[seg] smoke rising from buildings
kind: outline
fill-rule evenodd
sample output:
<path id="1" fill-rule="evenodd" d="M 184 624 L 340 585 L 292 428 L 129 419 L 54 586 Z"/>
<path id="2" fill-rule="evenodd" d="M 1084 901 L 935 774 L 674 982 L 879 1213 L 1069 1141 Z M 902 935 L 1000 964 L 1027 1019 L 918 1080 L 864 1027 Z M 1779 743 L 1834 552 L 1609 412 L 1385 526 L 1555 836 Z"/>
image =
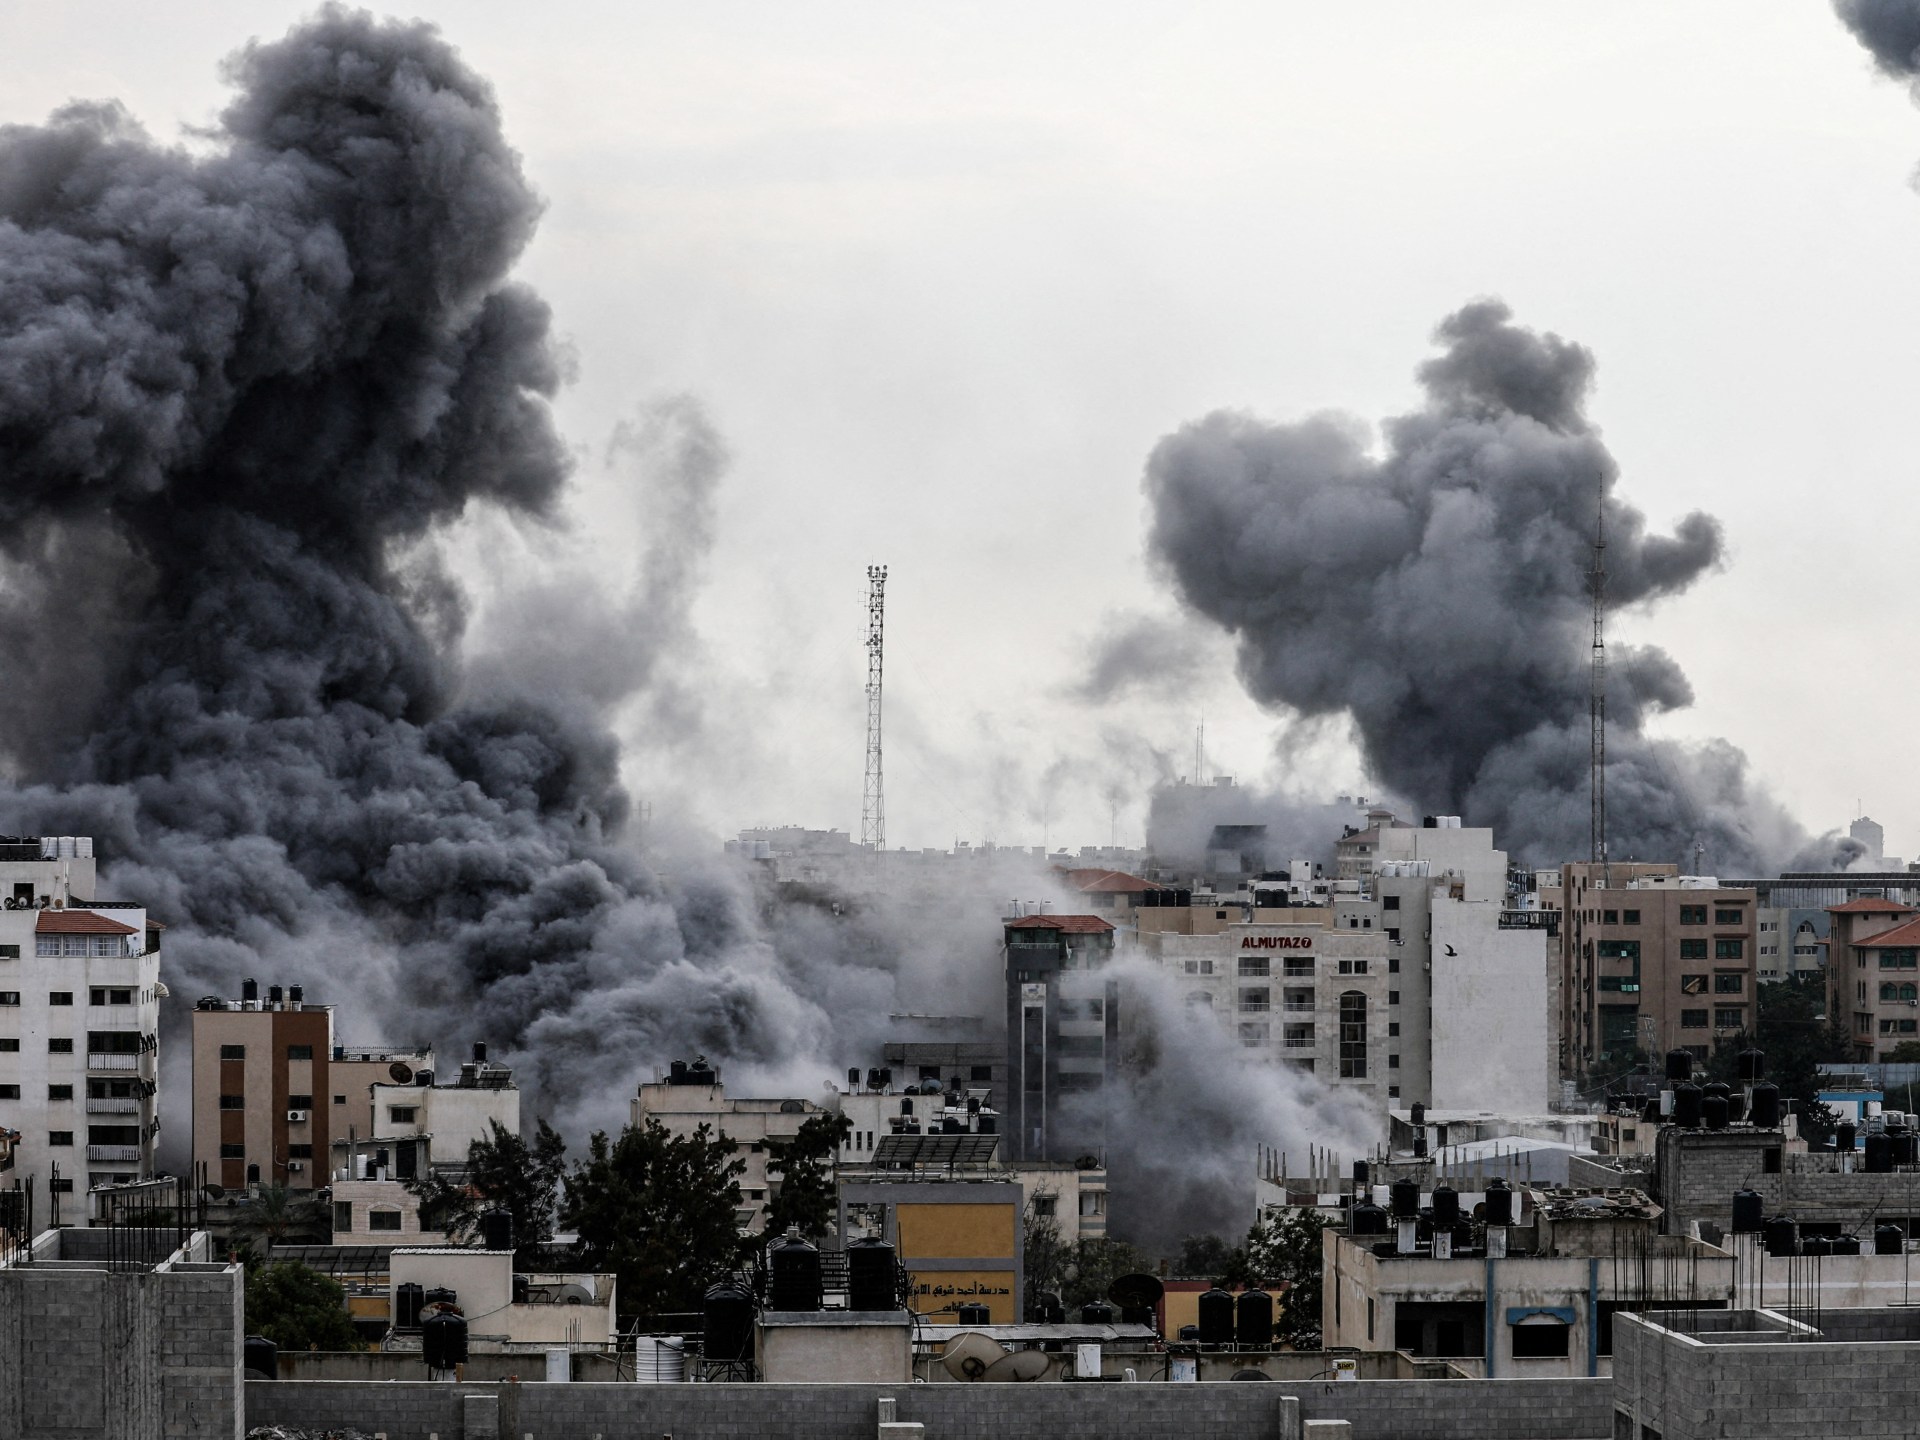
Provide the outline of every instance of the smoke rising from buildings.
<path id="1" fill-rule="evenodd" d="M 1418 371 L 1428 397 L 1420 410 L 1387 422 L 1378 454 L 1360 423 L 1327 414 L 1284 425 L 1222 410 L 1186 426 L 1157 445 L 1147 467 L 1152 552 L 1186 603 L 1237 637 L 1241 680 L 1257 700 L 1308 717 L 1348 716 L 1373 776 L 1422 807 L 1490 826 L 1513 854 L 1547 863 L 1587 853 L 1591 541 L 1603 491 L 1609 611 L 1645 607 L 1690 586 L 1723 558 L 1719 524 L 1697 511 L 1662 535 L 1616 493 L 1617 467 L 1583 410 L 1594 368 L 1585 348 L 1514 324 L 1504 304 L 1485 299 L 1448 316 L 1435 335 L 1442 352 Z M 1692 702 L 1681 668 L 1657 647 L 1609 645 L 1607 791 L 1612 855 L 1690 862 L 1700 841 L 1709 867 L 1743 874 L 1783 862 L 1807 845 L 1805 833 L 1749 778 L 1742 755 L 1724 742 L 1688 747 L 1647 736 L 1646 720 Z"/>
<path id="2" fill-rule="evenodd" d="M 1867 50 L 1884 73 L 1897 78 L 1911 78 L 1920 72 L 1920 64 L 1916 64 L 1916 53 L 1920 51 L 1920 5 L 1913 0 L 1835 0 L 1835 9 L 1843 22 Z"/>

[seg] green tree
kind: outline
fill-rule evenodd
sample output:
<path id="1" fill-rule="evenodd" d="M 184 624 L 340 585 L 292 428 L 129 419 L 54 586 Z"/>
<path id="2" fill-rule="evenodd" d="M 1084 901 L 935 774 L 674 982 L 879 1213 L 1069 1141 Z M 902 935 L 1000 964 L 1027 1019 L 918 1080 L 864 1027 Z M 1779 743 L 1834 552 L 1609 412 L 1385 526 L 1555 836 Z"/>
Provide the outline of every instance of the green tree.
<path id="1" fill-rule="evenodd" d="M 1321 1347 L 1323 1246 L 1322 1231 L 1334 1222 L 1314 1209 L 1296 1209 L 1276 1215 L 1250 1229 L 1244 1249 L 1252 1280 L 1278 1292 L 1276 1337 L 1302 1351 Z"/>
<path id="2" fill-rule="evenodd" d="M 1909 1064 L 1920 1063 L 1920 1041 L 1904 1041 L 1881 1054 L 1882 1063 Z"/>
<path id="3" fill-rule="evenodd" d="M 471 1141 L 464 1175 L 457 1179 L 433 1172 L 406 1182 L 406 1188 L 418 1198 L 423 1228 L 444 1232 L 453 1243 L 470 1243 L 477 1234 L 480 1213 L 489 1208 L 501 1207 L 513 1216 L 517 1265 L 532 1265 L 539 1250 L 554 1236 L 561 1184 L 566 1174 L 564 1139 L 541 1118 L 531 1144 L 493 1120 L 487 1137 Z"/>
<path id="4" fill-rule="evenodd" d="M 1072 1245 L 1064 1268 L 1062 1294 L 1064 1304 L 1070 1310 L 1095 1300 L 1105 1300 L 1112 1281 L 1122 1275 L 1150 1271 L 1156 1267 L 1153 1258 L 1129 1242 L 1115 1238 L 1101 1237 L 1082 1239 Z"/>
<path id="5" fill-rule="evenodd" d="M 1244 1248 L 1231 1245 L 1220 1236 L 1208 1234 L 1184 1236 L 1176 1264 L 1178 1274 L 1188 1277 L 1212 1278 L 1232 1285 L 1243 1284 L 1249 1276 L 1247 1253 Z"/>
<path id="6" fill-rule="evenodd" d="M 1054 1208 L 1058 1198 L 1052 1195 L 1044 1197 L 1048 1203 L 1042 1207 L 1042 1196 L 1037 1194 L 1029 1198 L 1025 1207 L 1023 1230 L 1023 1275 L 1029 1305 L 1040 1292 L 1062 1294 L 1066 1281 L 1066 1273 L 1071 1260 L 1071 1247 L 1065 1240 Z"/>
<path id="7" fill-rule="evenodd" d="M 834 1229 L 836 1206 L 834 1168 L 838 1150 L 852 1131 L 852 1120 L 843 1113 L 822 1112 L 805 1121 L 791 1140 L 767 1140 L 768 1175 L 780 1177 L 766 1211 L 765 1232 L 769 1237 L 783 1234 L 789 1226 L 796 1226 L 802 1235 L 817 1241 Z"/>
<path id="8" fill-rule="evenodd" d="M 285 1350 L 355 1351 L 367 1348 L 359 1338 L 346 1309 L 344 1288 L 330 1277 L 297 1262 L 284 1261 L 258 1267 L 246 1276 L 244 1295 L 246 1333 L 263 1336 Z"/>
<path id="9" fill-rule="evenodd" d="M 1751 1046 L 1765 1052 L 1767 1075 L 1799 1117 L 1800 1135 L 1812 1145 L 1822 1145 L 1833 1135 L 1834 1116 L 1816 1097 L 1825 1082 L 1818 1067 L 1821 1063 L 1846 1062 L 1851 1054 L 1851 1040 L 1844 1030 L 1831 1025 L 1825 1011 L 1824 976 L 1812 972 L 1762 984 L 1756 997 L 1755 1024 L 1751 1030 L 1720 1041 L 1708 1061 L 1708 1078 L 1738 1085 L 1738 1054 Z"/>
<path id="10" fill-rule="evenodd" d="M 330 1219 L 324 1207 L 310 1193 L 293 1191 L 282 1185 L 261 1186 L 234 1215 L 230 1226 L 234 1239 L 242 1245 L 258 1242 L 266 1246 L 269 1254 L 274 1245 L 321 1241 L 330 1233 Z"/>
<path id="11" fill-rule="evenodd" d="M 737 1180 L 746 1162 L 733 1156 L 734 1144 L 703 1123 L 690 1135 L 674 1135 L 650 1117 L 642 1127 L 627 1126 L 615 1140 L 598 1131 L 591 1137 L 588 1158 L 565 1179 L 562 1220 L 579 1233 L 583 1262 L 591 1268 L 616 1275 L 621 1315 L 633 1318 L 698 1309 L 707 1286 L 741 1264 L 749 1244 L 738 1233 L 736 1213 L 742 1200 Z"/>

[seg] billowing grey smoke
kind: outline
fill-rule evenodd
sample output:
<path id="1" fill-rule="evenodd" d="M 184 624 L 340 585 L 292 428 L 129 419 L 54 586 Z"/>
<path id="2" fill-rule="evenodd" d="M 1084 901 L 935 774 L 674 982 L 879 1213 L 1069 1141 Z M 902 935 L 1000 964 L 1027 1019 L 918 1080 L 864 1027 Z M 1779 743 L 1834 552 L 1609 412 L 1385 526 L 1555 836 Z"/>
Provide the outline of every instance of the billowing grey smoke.
<path id="1" fill-rule="evenodd" d="M 1420 368 L 1427 404 L 1385 425 L 1385 449 L 1376 457 L 1360 424 L 1330 415 L 1282 426 L 1219 411 L 1162 440 L 1147 465 L 1152 549 L 1187 603 L 1238 637 L 1241 679 L 1257 699 L 1309 717 L 1348 715 L 1376 779 L 1420 805 L 1493 827 L 1504 848 L 1545 863 L 1586 854 L 1591 540 L 1604 490 L 1609 608 L 1641 607 L 1683 590 L 1721 559 L 1719 526 L 1703 513 L 1686 516 L 1671 536 L 1650 533 L 1642 514 L 1615 495 L 1616 466 L 1582 411 L 1594 364 L 1585 348 L 1516 326 L 1499 301 L 1477 301 L 1445 319 L 1435 336 L 1444 351 Z M 1690 861 L 1698 840 L 1710 866 L 1729 874 L 1784 860 L 1805 838 L 1777 806 L 1752 788 L 1739 753 L 1721 744 L 1698 751 L 1651 740 L 1642 731 L 1647 716 L 1691 703 L 1688 681 L 1662 650 L 1613 644 L 1609 649 L 1608 824 L 1613 856 Z"/>
<path id="2" fill-rule="evenodd" d="M 546 404 L 560 379 L 545 304 L 508 276 L 540 213 L 486 86 L 431 29 L 330 8 L 280 42 L 250 46 L 229 67 L 239 90 L 209 148 L 161 147 L 115 105 L 72 105 L 43 127 L 0 130 L 0 633 L 9 645 L 0 828 L 97 836 L 117 895 L 144 900 L 169 924 L 166 975 L 176 997 L 232 992 L 239 975 L 308 983 L 312 999 L 338 1002 L 347 1039 L 523 1040 L 544 1025 L 556 1042 L 533 1059 L 548 1100 L 606 1124 L 637 1074 L 680 1053 L 769 1065 L 836 1052 L 834 1003 L 888 1005 L 887 954 L 862 927 L 765 926 L 762 896 L 718 860 L 663 886 L 639 862 L 606 715 L 652 677 L 650 657 L 681 637 L 724 451 L 698 412 L 681 402 L 648 410 L 616 447 L 677 476 L 676 526 L 645 553 L 639 603 L 606 612 L 594 591 L 525 616 L 515 637 L 467 675 L 458 663 L 467 603 L 433 543 L 441 527 L 482 503 L 536 525 L 557 525 L 569 464 Z"/>
<path id="3" fill-rule="evenodd" d="M 1920 51 L 1920 4 L 1913 0 L 1835 0 L 1835 8 L 1840 17 L 1886 74 L 1903 78 L 1915 76 L 1917 68 L 1916 53 Z"/>

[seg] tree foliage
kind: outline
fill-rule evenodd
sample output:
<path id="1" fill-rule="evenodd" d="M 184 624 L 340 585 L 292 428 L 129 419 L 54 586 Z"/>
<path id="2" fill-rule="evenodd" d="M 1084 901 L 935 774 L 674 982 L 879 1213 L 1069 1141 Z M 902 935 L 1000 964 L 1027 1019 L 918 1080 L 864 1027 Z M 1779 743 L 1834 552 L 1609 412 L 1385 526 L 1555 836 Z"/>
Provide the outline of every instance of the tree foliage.
<path id="1" fill-rule="evenodd" d="M 802 1235 L 817 1242 L 835 1228 L 836 1194 L 834 1167 L 839 1148 L 852 1131 L 852 1120 L 843 1113 L 823 1112 L 807 1119 L 791 1140 L 767 1140 L 769 1177 L 780 1176 L 766 1211 L 765 1232 L 769 1237 L 783 1234 L 789 1226 L 796 1226 Z"/>
<path id="2" fill-rule="evenodd" d="M 1767 1075 L 1799 1117 L 1801 1137 L 1814 1145 L 1824 1144 L 1833 1136 L 1834 1116 L 1815 1096 L 1824 1083 L 1818 1064 L 1848 1061 L 1853 1044 L 1843 1025 L 1834 1025 L 1825 1013 L 1824 976 L 1810 973 L 1761 984 L 1756 999 L 1756 1020 L 1753 1029 L 1719 1042 L 1708 1062 L 1708 1078 L 1738 1085 L 1738 1054 L 1751 1046 L 1765 1052 Z"/>
<path id="3" fill-rule="evenodd" d="M 1205 1234 L 1184 1236 L 1176 1264 L 1179 1275 L 1194 1278 L 1207 1278 L 1223 1282 L 1231 1286 L 1245 1283 L 1249 1275 L 1247 1254 L 1244 1246 L 1233 1246 L 1220 1236 Z"/>
<path id="4" fill-rule="evenodd" d="M 1300 1350 L 1320 1349 L 1323 1258 L 1322 1231 L 1334 1222 L 1314 1209 L 1295 1209 L 1278 1214 L 1251 1228 L 1244 1247 L 1250 1280 L 1279 1293 L 1276 1337 Z"/>
<path id="5" fill-rule="evenodd" d="M 244 1295 L 246 1333 L 267 1337 L 283 1350 L 351 1351 L 364 1349 L 346 1309 L 344 1288 L 330 1277 L 297 1262 L 285 1261 L 258 1267 L 247 1274 Z"/>
<path id="6" fill-rule="evenodd" d="M 1072 1248 L 1065 1239 L 1058 1219 L 1050 1205 L 1042 1212 L 1041 1195 L 1029 1196 L 1025 1208 L 1023 1230 L 1023 1270 L 1025 1289 L 1031 1305 L 1033 1297 L 1043 1292 L 1062 1295 Z"/>
<path id="7" fill-rule="evenodd" d="M 501 1207 L 513 1216 L 517 1264 L 531 1264 L 539 1248 L 551 1240 L 556 1227 L 560 1187 L 566 1173 L 564 1139 L 542 1119 L 531 1144 L 493 1120 L 488 1137 L 470 1142 L 465 1175 L 455 1180 L 437 1172 L 406 1182 L 407 1189 L 419 1199 L 422 1228 L 444 1232 L 452 1243 L 470 1243 L 477 1233 L 480 1213 L 489 1208 Z"/>
<path id="8" fill-rule="evenodd" d="M 696 1310 L 708 1286 L 741 1263 L 747 1244 L 738 1233 L 736 1213 L 742 1198 L 737 1180 L 746 1162 L 733 1156 L 734 1144 L 703 1123 L 690 1135 L 676 1136 L 649 1117 L 643 1127 L 626 1127 L 616 1140 L 599 1131 L 591 1137 L 588 1157 L 565 1181 L 561 1220 L 579 1233 L 582 1261 L 592 1269 L 615 1274 L 623 1318 Z"/>
<path id="9" fill-rule="evenodd" d="M 1154 1270 L 1154 1258 L 1127 1241 L 1108 1237 L 1082 1238 L 1070 1246 L 1063 1271 L 1061 1293 L 1064 1305 L 1071 1310 L 1094 1300 L 1105 1300 L 1112 1281 L 1123 1275 Z"/>
<path id="10" fill-rule="evenodd" d="M 330 1233 L 328 1212 L 310 1193 L 294 1191 L 283 1185 L 267 1185 L 259 1188 L 235 1214 L 231 1227 L 234 1239 L 243 1246 L 257 1242 L 270 1246 L 322 1240 Z"/>

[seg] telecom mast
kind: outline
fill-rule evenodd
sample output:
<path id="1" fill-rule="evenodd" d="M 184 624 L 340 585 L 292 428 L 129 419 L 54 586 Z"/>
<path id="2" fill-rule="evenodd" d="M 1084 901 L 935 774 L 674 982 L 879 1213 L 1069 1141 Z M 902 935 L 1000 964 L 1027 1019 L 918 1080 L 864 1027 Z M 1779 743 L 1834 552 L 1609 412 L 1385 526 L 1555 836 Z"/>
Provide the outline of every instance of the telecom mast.
<path id="1" fill-rule="evenodd" d="M 882 759 L 882 699 L 885 567 L 869 566 L 867 572 L 870 584 L 868 601 L 869 623 L 867 645 L 869 664 L 867 688 L 868 716 L 861 844 L 877 855 L 885 849 Z"/>
<path id="2" fill-rule="evenodd" d="M 1592 565 L 1588 577 L 1592 600 L 1593 633 L 1591 663 L 1590 721 L 1591 729 L 1591 780 L 1590 863 L 1602 867 L 1601 883 L 1604 888 L 1608 883 L 1605 796 L 1605 706 L 1606 672 L 1604 629 L 1605 562 L 1604 513 L 1604 482 L 1603 478 L 1600 483 L 1592 551 Z"/>

